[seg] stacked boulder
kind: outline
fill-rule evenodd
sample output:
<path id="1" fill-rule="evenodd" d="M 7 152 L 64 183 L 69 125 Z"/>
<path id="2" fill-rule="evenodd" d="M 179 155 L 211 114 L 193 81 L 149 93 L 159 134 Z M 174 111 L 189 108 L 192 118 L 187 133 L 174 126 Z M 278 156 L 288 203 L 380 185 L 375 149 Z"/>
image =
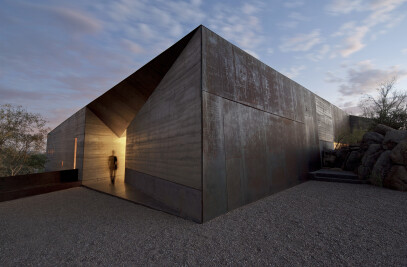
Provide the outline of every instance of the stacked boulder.
<path id="1" fill-rule="evenodd" d="M 343 169 L 356 172 L 360 179 L 369 180 L 372 184 L 403 191 L 407 191 L 407 130 L 398 130 L 378 124 L 373 131 L 368 132 L 364 135 L 358 151 L 352 151 L 347 157 L 343 165 Z"/>

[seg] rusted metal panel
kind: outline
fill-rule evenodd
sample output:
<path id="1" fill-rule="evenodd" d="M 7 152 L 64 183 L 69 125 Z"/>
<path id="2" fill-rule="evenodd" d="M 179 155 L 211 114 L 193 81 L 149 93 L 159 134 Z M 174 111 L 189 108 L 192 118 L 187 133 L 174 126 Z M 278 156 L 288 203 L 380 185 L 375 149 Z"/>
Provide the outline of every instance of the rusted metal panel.
<path id="1" fill-rule="evenodd" d="M 77 138 L 76 167 L 79 171 L 79 179 L 82 180 L 83 174 L 82 172 L 83 168 L 84 148 L 85 128 L 85 123 L 86 107 L 81 109 L 50 132 L 47 137 L 47 161 L 45 165 L 45 171 L 55 171 L 73 169 L 74 165 L 75 138 Z"/>
<path id="2" fill-rule="evenodd" d="M 266 65 L 237 47 L 233 45 L 214 33 L 203 27 L 203 44 L 205 57 L 203 61 L 205 66 L 203 71 L 205 79 L 203 81 L 203 90 L 230 100 L 235 101 L 268 112 L 295 120 L 299 120 L 303 119 L 301 113 L 297 114 L 295 108 L 301 109 L 300 104 L 294 101 L 294 87 L 299 85 Z"/>
<path id="3" fill-rule="evenodd" d="M 372 124 L 372 120 L 368 118 L 356 116 L 354 115 L 350 115 L 349 118 L 350 131 L 359 130 L 367 130 Z"/>
<path id="4" fill-rule="evenodd" d="M 129 126 L 127 132 L 126 161 L 126 168 L 200 190 L 202 186 L 202 164 L 201 153 L 202 148 L 201 99 L 201 33 L 199 28 L 194 35 L 140 111 Z"/>
<path id="5" fill-rule="evenodd" d="M 283 89 L 283 85 L 282 81 L 281 76 L 277 71 L 266 66 L 263 66 L 264 75 L 262 75 L 262 83 L 264 90 L 264 110 L 277 115 L 282 115 L 282 101 L 281 101 L 283 94 L 282 95 Z"/>
<path id="6" fill-rule="evenodd" d="M 231 210 L 240 206 L 297 184 L 306 178 L 308 166 L 306 155 L 306 143 L 303 139 L 305 132 L 305 125 L 301 123 L 258 110 L 254 108 L 207 93 L 203 91 L 204 107 L 204 181 L 203 191 L 204 195 L 204 221 L 222 212 L 220 205 L 224 209 Z M 222 194 L 227 194 L 227 208 L 224 207 L 225 200 Z M 212 151 L 213 155 L 209 157 L 208 151 Z M 211 204 L 207 203 L 208 199 L 212 200 Z M 226 175 L 226 182 L 223 180 Z"/>
<path id="7" fill-rule="evenodd" d="M 202 31 L 203 67 L 203 76 L 202 87 L 204 91 L 210 92 L 213 94 L 222 96 L 229 99 L 234 99 L 236 95 L 235 84 L 236 74 L 235 65 L 233 60 L 234 56 L 233 48 L 228 42 L 209 31 L 203 26 Z"/>
<path id="8" fill-rule="evenodd" d="M 203 222 L 227 212 L 227 206 L 228 202 L 227 195 L 226 168 L 223 123 L 223 99 L 207 92 L 202 92 L 203 136 L 203 179 L 202 183 L 203 197 Z"/>
<path id="9" fill-rule="evenodd" d="M 334 140 L 333 116 L 332 111 L 332 105 L 328 102 L 316 95 L 315 96 L 315 101 L 316 105 L 317 117 L 318 131 L 319 139 L 324 141 L 333 142 Z"/>
<path id="10" fill-rule="evenodd" d="M 251 108 L 229 100 L 223 100 L 225 106 L 223 115 L 224 125 L 224 135 L 227 181 L 229 210 L 235 208 L 237 203 L 248 203 L 263 197 L 268 191 L 266 165 L 266 143 L 263 122 L 263 117 L 264 113 L 256 109 Z M 235 175 L 236 169 L 240 171 L 240 175 L 236 177 Z"/>
<path id="11" fill-rule="evenodd" d="M 313 93 L 305 89 L 302 92 L 304 105 L 305 127 L 305 131 L 304 138 L 306 142 L 306 156 L 309 170 L 313 171 L 319 168 L 321 160 L 320 161 L 319 144 L 319 140 L 317 120 L 317 115 L 315 99 Z"/>
<path id="12" fill-rule="evenodd" d="M 153 208 L 157 209 L 198 222 L 202 222 L 202 191 L 182 185 L 171 182 L 163 179 L 126 168 L 126 178 L 125 182 L 141 192 L 143 194 L 137 194 L 138 196 L 137 202 Z"/>
<path id="13" fill-rule="evenodd" d="M 260 70 L 264 64 L 259 61 L 214 33 L 203 27 L 203 44 L 205 56 L 205 69 L 204 73 L 207 78 L 204 83 L 203 90 L 222 97 L 261 109 L 264 109 L 264 97 L 262 84 L 262 78 Z"/>
<path id="14" fill-rule="evenodd" d="M 235 103 L 233 104 L 237 107 L 230 111 L 239 113 L 239 123 L 241 134 L 241 140 L 245 170 L 242 184 L 246 188 L 245 197 L 245 203 L 249 203 L 265 196 L 267 192 L 268 187 L 266 173 L 266 146 L 263 119 L 263 112 L 240 104 Z"/>
<path id="15" fill-rule="evenodd" d="M 96 116 L 90 109 L 86 109 L 85 135 L 84 148 L 83 171 L 83 182 L 86 183 L 97 180 L 110 180 L 110 171 L 108 161 L 109 158 L 112 154 L 112 150 L 117 158 L 116 180 L 124 181 L 125 163 L 125 157 L 126 137 L 125 133 L 122 137 L 119 137 Z"/>
<path id="16" fill-rule="evenodd" d="M 286 118 L 293 120 L 295 119 L 294 114 L 294 109 L 293 88 L 293 82 L 287 77 L 280 74 L 280 80 L 281 78 L 283 84 L 280 93 L 282 96 L 280 105 L 282 105 L 282 109 L 281 107 L 282 113 L 280 115 Z"/>
<path id="17" fill-rule="evenodd" d="M 304 105 L 304 96 L 303 98 L 304 92 L 308 90 L 306 89 L 294 81 L 291 81 L 292 85 L 293 103 L 294 116 L 294 120 L 298 121 L 299 122 L 305 122 L 305 118 L 306 108 Z"/>
<path id="18" fill-rule="evenodd" d="M 204 28 L 203 35 L 203 79 L 202 84 L 203 96 L 203 189 L 204 221 L 221 213 L 251 202 L 267 195 L 295 185 L 306 179 L 308 171 L 316 168 L 320 165 L 319 150 L 319 141 L 316 98 L 314 94 L 295 82 L 255 59 L 215 34 Z M 227 194 L 227 206 L 225 209 L 225 199 L 221 194 Z M 212 203 L 206 203 L 208 198 Z"/>
<path id="19" fill-rule="evenodd" d="M 200 31 L 200 26 L 179 41 L 124 80 L 96 99 L 87 105 L 119 138 L 129 125 L 143 105 L 159 84 L 173 64 L 179 57 L 181 53 L 197 31 Z"/>
<path id="20" fill-rule="evenodd" d="M 285 159 L 284 138 L 285 135 L 283 127 L 282 127 L 284 119 L 275 115 L 266 113 L 264 116 L 264 123 L 266 146 L 266 160 L 268 184 L 268 192 L 271 193 L 281 191 L 283 187 L 284 189 L 286 177 L 286 172 L 287 168 Z"/>
<path id="21" fill-rule="evenodd" d="M 335 141 L 337 141 L 339 137 L 340 137 L 350 132 L 350 121 L 349 116 L 347 113 L 335 106 L 333 106 L 332 109 L 333 115 L 334 135 Z"/>
<path id="22" fill-rule="evenodd" d="M 262 74 L 260 70 L 262 63 L 250 55 L 244 52 L 240 49 L 236 47 L 232 46 L 233 56 L 234 56 L 233 60 L 235 68 L 235 78 L 236 76 L 235 85 L 235 95 L 233 100 L 247 105 L 261 109 L 264 109 L 264 97 L 263 88 L 261 85 L 262 81 L 261 76 Z"/>
<path id="23" fill-rule="evenodd" d="M 244 205 L 245 201 L 246 181 L 244 180 L 246 168 L 244 158 L 243 139 L 241 135 L 242 133 L 241 129 L 240 116 L 236 109 L 237 105 L 235 102 L 225 100 L 220 102 L 224 103 L 223 107 L 224 111 L 222 115 L 223 119 L 224 135 L 225 165 L 227 180 L 227 209 L 230 210 Z"/>
<path id="24" fill-rule="evenodd" d="M 340 136 L 350 132 L 350 128 L 349 115 L 345 112 L 341 110 L 327 101 L 316 95 L 314 95 L 317 114 L 318 131 L 319 139 L 324 146 L 328 146 L 333 147 L 333 142 L 336 142 Z"/>

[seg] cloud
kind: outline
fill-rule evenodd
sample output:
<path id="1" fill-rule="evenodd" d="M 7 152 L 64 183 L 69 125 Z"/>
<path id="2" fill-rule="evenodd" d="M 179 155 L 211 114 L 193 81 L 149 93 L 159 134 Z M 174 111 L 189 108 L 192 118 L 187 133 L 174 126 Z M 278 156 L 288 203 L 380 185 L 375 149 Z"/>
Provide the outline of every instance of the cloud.
<path id="1" fill-rule="evenodd" d="M 256 56 L 256 50 L 259 49 L 264 42 L 263 30 L 259 18 L 261 15 L 263 3 L 259 2 L 253 2 L 250 4 L 246 3 L 243 7 L 235 6 L 237 7 L 230 6 L 220 3 L 216 4 L 213 9 L 212 16 L 208 19 L 209 23 L 209 27 L 229 41 L 236 42 L 238 46 Z"/>
<path id="2" fill-rule="evenodd" d="M 327 12 L 334 15 L 347 14 L 354 11 L 363 9 L 362 8 L 362 2 L 364 1 L 358 0 L 334 0 L 328 5 L 326 7 Z"/>
<path id="3" fill-rule="evenodd" d="M 307 54 L 306 57 L 311 60 L 315 62 L 317 62 L 323 60 L 331 49 L 329 45 L 325 44 L 319 49 L 321 50 L 315 51 L 317 52 Z"/>
<path id="4" fill-rule="evenodd" d="M 103 28 L 102 21 L 101 21 L 90 14 L 82 10 L 61 6 L 34 4 L 26 2 L 15 2 L 19 7 L 21 11 L 26 10 L 30 12 L 26 16 L 30 19 L 40 23 L 43 22 L 52 20 L 53 23 L 46 26 L 53 27 L 63 29 L 73 34 L 92 34 L 100 32 Z"/>
<path id="5" fill-rule="evenodd" d="M 402 48 L 401 52 L 403 55 L 407 55 L 407 48 L 403 49 Z"/>
<path id="6" fill-rule="evenodd" d="M 107 6 L 101 4 L 98 8 L 99 12 L 105 16 L 107 27 L 111 34 L 124 34 L 129 41 L 136 43 L 143 47 L 150 47 L 145 50 L 145 55 L 154 56 L 161 52 L 180 38 L 205 20 L 206 15 L 202 8 L 202 1 L 197 0 L 187 1 L 176 1 L 170 0 L 166 1 L 132 0 L 119 0 L 110 2 Z"/>
<path id="7" fill-rule="evenodd" d="M 314 30 L 308 34 L 299 34 L 292 37 L 286 37 L 282 39 L 282 43 L 279 47 L 282 52 L 286 52 L 295 51 L 293 52 L 302 51 L 307 51 L 309 50 L 316 45 L 322 42 L 319 29 L 315 29 L 317 30 Z"/>
<path id="8" fill-rule="evenodd" d="M 401 69 L 397 66 L 392 66 L 387 69 L 381 69 L 374 66 L 371 61 L 367 60 L 368 61 L 362 61 L 347 69 L 347 76 L 346 78 L 339 87 L 339 91 L 342 95 L 347 96 L 352 96 L 356 95 L 369 93 L 375 90 L 380 83 L 392 79 L 393 77 L 397 77 L 400 79 L 407 77 L 407 70 Z M 327 78 L 325 81 L 334 83 L 341 82 L 341 80 L 332 78 L 334 75 L 327 74 Z"/>
<path id="9" fill-rule="evenodd" d="M 363 111 L 362 110 L 357 104 L 353 104 L 353 106 L 344 107 L 343 108 L 340 104 L 339 107 L 346 112 L 351 115 L 361 116 Z"/>
<path id="10" fill-rule="evenodd" d="M 297 12 L 292 12 L 286 17 L 290 20 L 287 21 L 279 22 L 278 25 L 284 28 L 294 29 L 295 28 L 299 25 L 300 22 L 303 22 L 311 20 L 311 18 L 303 15 L 301 13 Z"/>
<path id="11" fill-rule="evenodd" d="M 54 7 L 48 6 L 50 7 L 41 6 L 42 9 L 48 11 L 53 15 L 61 22 L 62 26 L 68 28 L 72 31 L 84 33 L 95 33 L 99 32 L 102 28 L 102 23 L 97 19 L 93 17 L 89 14 L 79 10 L 75 10 L 70 8 L 64 7 Z"/>
<path id="12" fill-rule="evenodd" d="M 241 9 L 244 14 L 250 15 L 255 14 L 259 11 L 258 7 L 254 6 L 256 5 L 250 5 L 252 4 L 245 3 Z"/>
<path id="13" fill-rule="evenodd" d="M 340 51 L 340 53 L 343 57 L 347 57 L 352 54 L 360 50 L 367 45 L 363 43 L 363 39 L 369 30 L 369 28 L 365 26 L 360 26 L 362 27 L 357 27 L 352 30 L 348 33 L 348 36 L 344 39 L 344 43 L 343 47 Z"/>
<path id="14" fill-rule="evenodd" d="M 299 23 L 298 21 L 285 21 L 287 22 L 282 22 L 278 23 L 278 25 L 284 28 L 293 29 L 297 27 Z"/>
<path id="15" fill-rule="evenodd" d="M 15 88 L 7 88 L 3 85 L 0 85 L 0 94 L 2 99 L 1 103 L 3 104 L 8 103 L 11 101 L 18 103 L 19 101 L 29 99 L 33 101 L 41 100 L 46 98 L 44 92 L 32 91 L 19 90 Z"/>
<path id="16" fill-rule="evenodd" d="M 283 5 L 285 6 L 283 7 L 290 8 L 296 8 L 304 5 L 304 1 L 299 1 L 300 0 L 296 1 L 285 1 Z"/>
<path id="17" fill-rule="evenodd" d="M 327 73 L 326 71 L 326 75 L 324 81 L 328 83 L 339 83 L 345 81 L 342 78 L 338 77 L 332 72 L 328 71 Z"/>
<path id="18" fill-rule="evenodd" d="M 310 18 L 305 16 L 300 13 L 296 12 L 293 12 L 289 14 L 288 17 L 289 18 L 294 19 L 292 20 L 303 21 L 309 21 L 310 19 Z"/>
<path id="19" fill-rule="evenodd" d="M 138 54 L 144 53 L 145 51 L 143 47 L 136 43 L 127 39 L 123 39 L 122 42 L 125 47 L 130 51 L 133 53 Z"/>
<path id="20" fill-rule="evenodd" d="M 343 103 L 342 102 L 341 107 L 347 108 L 350 107 L 354 105 L 354 102 L 352 101 L 348 101 Z"/>
<path id="21" fill-rule="evenodd" d="M 368 34 L 371 34 L 371 40 L 376 39 L 379 34 L 384 34 L 391 28 L 401 23 L 405 19 L 405 14 L 400 11 L 403 4 L 407 2 L 407 0 L 376 0 L 372 1 L 364 0 L 335 0 L 326 7 L 327 13 L 335 15 L 340 15 L 357 12 L 362 15 L 357 16 L 361 18 L 363 14 L 369 14 L 358 22 L 354 21 L 344 23 L 338 31 L 332 35 L 335 37 L 342 36 L 344 37 L 342 45 L 339 46 L 339 52 L 343 57 L 347 57 L 352 54 L 362 49 L 366 46 L 365 39 Z"/>
<path id="22" fill-rule="evenodd" d="M 288 70 L 284 69 L 283 68 L 282 73 L 291 79 L 292 79 L 298 76 L 302 70 L 304 70 L 307 68 L 303 65 L 299 65 L 301 66 L 294 66 L 289 68 Z"/>

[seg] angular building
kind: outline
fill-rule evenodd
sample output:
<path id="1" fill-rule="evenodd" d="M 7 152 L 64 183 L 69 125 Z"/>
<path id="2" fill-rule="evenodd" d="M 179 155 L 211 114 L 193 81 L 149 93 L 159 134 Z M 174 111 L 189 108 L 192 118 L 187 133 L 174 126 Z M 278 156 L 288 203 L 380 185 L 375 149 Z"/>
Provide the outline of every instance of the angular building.
<path id="1" fill-rule="evenodd" d="M 199 222 L 204 222 L 238 207 L 293 186 L 307 179 L 308 172 L 319 169 L 321 165 L 320 154 L 321 147 L 332 146 L 336 135 L 349 129 L 349 118 L 346 113 L 253 57 L 203 26 L 200 26 L 144 66 L 73 115 L 49 133 L 47 145 L 48 159 L 46 169 L 50 171 L 77 168 L 83 184 L 100 183 L 110 183 L 108 161 L 113 149 L 118 159 L 117 179 L 145 197 L 138 199 L 139 203 Z"/>

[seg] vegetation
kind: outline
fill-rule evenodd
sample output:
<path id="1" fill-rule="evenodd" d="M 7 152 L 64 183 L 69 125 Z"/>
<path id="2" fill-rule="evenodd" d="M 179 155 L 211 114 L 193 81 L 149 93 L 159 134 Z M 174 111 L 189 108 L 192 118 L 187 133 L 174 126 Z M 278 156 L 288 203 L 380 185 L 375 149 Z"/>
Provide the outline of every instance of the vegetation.
<path id="1" fill-rule="evenodd" d="M 403 129 L 407 128 L 407 91 L 398 91 L 394 88 L 397 80 L 398 79 L 394 78 L 390 80 L 382 83 L 377 89 L 378 95 L 376 98 L 370 95 L 367 95 L 362 98 L 359 105 L 363 112 L 363 116 L 371 119 L 376 124 L 383 124 L 391 127 L 395 129 Z"/>
<path id="2" fill-rule="evenodd" d="M 339 149 L 344 146 L 347 146 L 358 145 L 361 143 L 363 136 L 367 131 L 368 130 L 357 129 L 349 133 L 350 132 L 345 132 L 341 134 L 338 135 L 335 139 L 335 149 Z"/>
<path id="3" fill-rule="evenodd" d="M 0 105 L 0 176 L 12 176 L 43 171 L 44 165 L 46 160 L 46 156 L 44 152 L 46 136 L 48 130 L 45 126 L 47 121 L 39 114 L 29 113 L 21 106 L 15 106 L 8 104 Z"/>

